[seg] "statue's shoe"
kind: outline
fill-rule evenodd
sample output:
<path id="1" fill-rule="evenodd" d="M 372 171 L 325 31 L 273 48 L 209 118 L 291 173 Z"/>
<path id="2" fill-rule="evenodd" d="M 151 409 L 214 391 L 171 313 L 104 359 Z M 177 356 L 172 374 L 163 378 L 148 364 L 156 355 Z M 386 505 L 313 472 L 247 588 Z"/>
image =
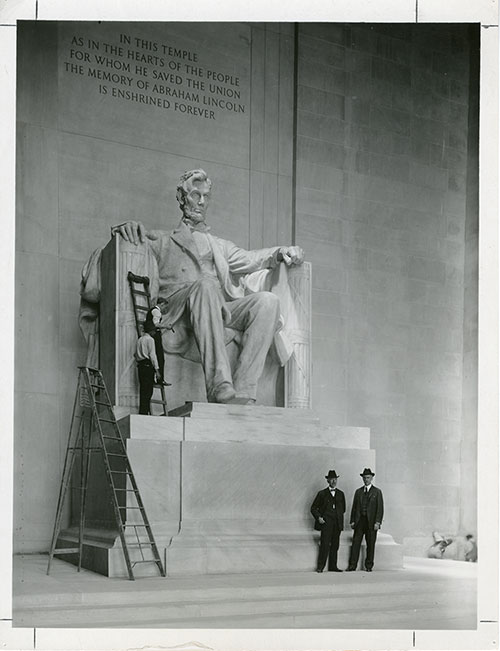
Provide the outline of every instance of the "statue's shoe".
<path id="1" fill-rule="evenodd" d="M 229 404 L 245 405 L 254 405 L 256 402 L 256 400 L 252 398 L 244 397 L 240 397 L 236 396 L 236 397 L 229 401 Z"/>
<path id="2" fill-rule="evenodd" d="M 223 382 L 216 390 L 214 393 L 214 401 L 218 403 L 225 403 L 232 402 L 236 395 L 235 391 L 232 385 L 228 382 Z"/>
<path id="3" fill-rule="evenodd" d="M 244 393 L 236 392 L 235 396 L 230 402 L 231 404 L 248 405 L 253 405 L 256 403 L 256 399 Z"/>

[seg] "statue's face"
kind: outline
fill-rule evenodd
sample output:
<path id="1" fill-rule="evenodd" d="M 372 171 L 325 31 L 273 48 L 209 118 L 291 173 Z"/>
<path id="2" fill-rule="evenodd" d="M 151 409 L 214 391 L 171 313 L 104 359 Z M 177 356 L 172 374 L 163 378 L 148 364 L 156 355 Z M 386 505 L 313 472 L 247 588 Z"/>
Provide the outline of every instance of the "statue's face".
<path id="1" fill-rule="evenodd" d="M 205 221 L 206 213 L 211 193 L 209 184 L 205 181 L 195 181 L 187 184 L 187 192 L 184 197 L 183 212 L 185 217 L 187 217 L 195 222 L 201 222 Z"/>

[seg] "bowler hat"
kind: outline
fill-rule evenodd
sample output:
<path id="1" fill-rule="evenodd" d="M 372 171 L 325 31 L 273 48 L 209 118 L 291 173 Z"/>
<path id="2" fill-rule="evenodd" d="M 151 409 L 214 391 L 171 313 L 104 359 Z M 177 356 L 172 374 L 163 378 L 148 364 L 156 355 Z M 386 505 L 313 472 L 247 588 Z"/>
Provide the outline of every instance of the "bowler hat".
<path id="1" fill-rule="evenodd" d="M 335 478 L 336 480 L 339 476 L 337 474 L 335 470 L 329 470 L 328 473 L 328 475 L 324 477 L 327 479 Z"/>
<path id="2" fill-rule="evenodd" d="M 371 475 L 372 477 L 376 475 L 375 474 L 370 468 L 365 468 L 361 474 L 360 472 L 360 476 L 362 477 L 366 475 Z"/>

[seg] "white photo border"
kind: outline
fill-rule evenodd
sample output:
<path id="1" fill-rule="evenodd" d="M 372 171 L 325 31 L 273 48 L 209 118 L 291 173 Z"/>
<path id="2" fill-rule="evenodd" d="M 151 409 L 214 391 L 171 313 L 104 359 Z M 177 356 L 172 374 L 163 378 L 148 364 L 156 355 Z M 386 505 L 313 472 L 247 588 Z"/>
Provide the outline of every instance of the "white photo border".
<path id="1" fill-rule="evenodd" d="M 0 0 L 0 175 L 2 227 L 0 241 L 0 289 L 3 299 L 4 315 L 0 329 L 0 367 L 4 380 L 0 398 L 1 429 L 0 520 L 0 647 L 6 649 L 184 649 L 257 650 L 344 649 L 493 649 L 498 647 L 498 524 L 499 502 L 498 488 L 499 458 L 498 432 L 499 302 L 498 248 L 499 164 L 498 92 L 499 84 L 498 0 L 308 0 L 294 0 L 272 5 L 266 0 L 220 0 L 216 3 L 200 0 L 195 5 L 152 0 L 142 3 L 132 0 L 21 0 Z M 50 629 L 12 628 L 13 423 L 14 349 L 15 132 L 16 20 L 198 21 L 371 22 L 399 23 L 474 22 L 481 24 L 480 127 L 479 329 L 478 485 L 478 539 L 482 542 L 478 569 L 478 627 L 476 631 L 347 630 L 273 629 L 269 630 L 175 629 Z"/>

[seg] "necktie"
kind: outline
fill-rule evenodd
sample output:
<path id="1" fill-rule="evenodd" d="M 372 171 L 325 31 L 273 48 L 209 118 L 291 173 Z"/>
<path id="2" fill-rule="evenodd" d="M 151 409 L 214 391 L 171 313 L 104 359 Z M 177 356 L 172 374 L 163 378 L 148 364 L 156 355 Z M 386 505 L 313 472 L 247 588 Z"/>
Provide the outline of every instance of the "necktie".
<path id="1" fill-rule="evenodd" d="M 368 489 L 365 485 L 364 489 L 364 493 L 366 494 L 368 493 Z"/>

